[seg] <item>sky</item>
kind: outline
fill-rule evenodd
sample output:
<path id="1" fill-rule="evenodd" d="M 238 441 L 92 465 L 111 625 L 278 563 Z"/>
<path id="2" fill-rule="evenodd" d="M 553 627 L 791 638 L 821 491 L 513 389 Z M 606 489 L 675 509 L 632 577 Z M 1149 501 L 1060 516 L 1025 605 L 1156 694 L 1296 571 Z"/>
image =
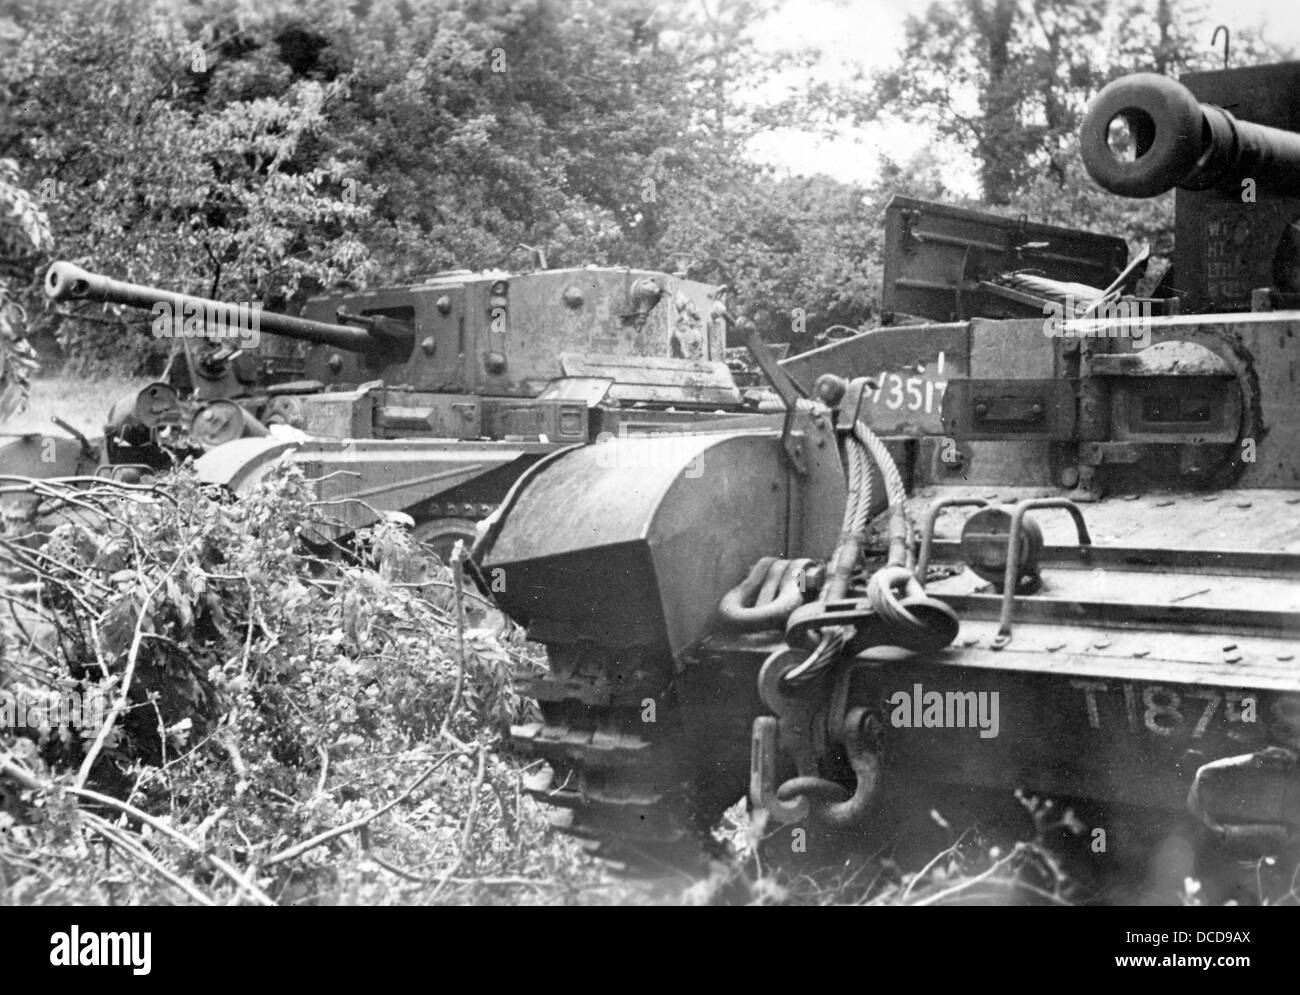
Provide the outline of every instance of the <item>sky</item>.
<path id="1" fill-rule="evenodd" d="M 788 0 L 775 16 L 755 33 L 760 46 L 772 51 L 812 46 L 823 52 L 818 70 L 829 79 L 846 78 L 858 67 L 870 69 L 895 63 L 902 48 L 906 16 L 923 14 L 932 0 Z M 843 181 L 871 182 L 880 148 L 887 148 L 895 158 L 904 158 L 924 147 L 930 136 L 912 127 L 874 126 L 832 141 L 795 133 L 773 133 L 757 138 L 751 145 L 752 156 L 794 174 L 826 173 Z M 1207 50 L 1213 26 L 1223 22 L 1235 31 L 1245 28 L 1259 28 L 1263 35 L 1300 52 L 1300 0 L 1202 0 L 1196 5 L 1204 14 Z M 974 195 L 978 192 L 971 164 L 962 157 L 951 156 L 945 159 L 945 171 L 957 193 Z"/>

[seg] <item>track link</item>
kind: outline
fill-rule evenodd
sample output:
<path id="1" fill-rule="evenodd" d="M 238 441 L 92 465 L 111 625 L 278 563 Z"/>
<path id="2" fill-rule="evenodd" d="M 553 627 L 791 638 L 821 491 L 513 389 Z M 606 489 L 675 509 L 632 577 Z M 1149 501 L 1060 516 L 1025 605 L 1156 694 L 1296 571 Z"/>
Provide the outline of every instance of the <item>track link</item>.
<path id="1" fill-rule="evenodd" d="M 518 753 L 544 762 L 527 782 L 531 796 L 554 809 L 555 827 L 580 839 L 589 852 L 630 874 L 653 877 L 703 871 L 722 848 L 711 832 L 725 810 L 743 796 L 747 784 L 750 724 L 759 707 L 754 672 L 727 654 L 704 653 L 676 669 L 668 659 L 632 651 L 549 645 L 549 674 L 517 681 L 518 690 L 538 701 L 543 721 L 514 726 L 511 739 Z"/>
<path id="2" fill-rule="evenodd" d="M 529 795 L 556 810 L 551 823 L 559 830 L 582 840 L 585 850 L 628 872 L 649 875 L 695 870 L 705 865 L 707 828 L 693 804 L 689 771 L 666 728 L 662 705 L 655 701 L 656 723 L 642 722 L 642 710 L 627 707 L 587 705 L 580 694 L 558 700 L 553 695 L 540 700 L 544 721 L 512 727 L 512 741 L 518 753 L 545 761 L 545 767 L 525 782 Z"/>

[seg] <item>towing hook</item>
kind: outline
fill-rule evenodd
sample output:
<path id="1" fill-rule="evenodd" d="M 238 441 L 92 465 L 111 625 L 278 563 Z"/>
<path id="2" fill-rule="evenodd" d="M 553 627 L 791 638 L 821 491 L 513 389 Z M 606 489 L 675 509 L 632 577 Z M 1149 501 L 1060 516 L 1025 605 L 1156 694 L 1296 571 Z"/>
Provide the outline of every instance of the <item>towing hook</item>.
<path id="1" fill-rule="evenodd" d="M 812 818 L 833 829 L 847 828 L 860 822 L 865 816 L 875 796 L 879 781 L 881 765 L 880 744 L 882 730 L 878 720 L 869 708 L 860 707 L 851 711 L 845 718 L 843 742 L 857 782 L 852 796 L 846 800 L 814 807 Z"/>
<path id="2" fill-rule="evenodd" d="M 777 802 L 791 810 L 797 805 L 808 805 L 810 820 L 832 830 L 845 829 L 860 823 L 865 817 L 875 796 L 879 780 L 881 762 L 879 746 L 881 735 L 879 722 L 869 708 L 858 707 L 845 716 L 843 742 L 856 778 L 856 786 L 851 795 L 839 783 L 818 777 L 804 776 L 787 780 L 774 792 Z"/>

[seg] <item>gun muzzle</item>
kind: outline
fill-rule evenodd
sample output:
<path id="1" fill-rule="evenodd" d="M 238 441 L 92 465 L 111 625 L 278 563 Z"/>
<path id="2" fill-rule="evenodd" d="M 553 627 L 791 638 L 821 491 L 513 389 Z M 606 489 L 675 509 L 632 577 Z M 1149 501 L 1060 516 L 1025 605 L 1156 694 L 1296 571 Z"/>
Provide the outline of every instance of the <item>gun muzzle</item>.
<path id="1" fill-rule="evenodd" d="M 1199 102 L 1189 89 L 1172 79 L 1151 72 L 1124 76 L 1103 87 L 1087 111 L 1080 132 L 1081 156 L 1090 175 L 1102 187 L 1114 193 L 1134 198 L 1153 197 L 1176 187 L 1191 190 L 1240 186 L 1243 180 L 1253 179 L 1259 192 L 1300 197 L 1300 134 L 1239 119 L 1223 108 Z M 1128 127 L 1129 140 L 1123 148 L 1117 139 L 1121 121 Z"/>

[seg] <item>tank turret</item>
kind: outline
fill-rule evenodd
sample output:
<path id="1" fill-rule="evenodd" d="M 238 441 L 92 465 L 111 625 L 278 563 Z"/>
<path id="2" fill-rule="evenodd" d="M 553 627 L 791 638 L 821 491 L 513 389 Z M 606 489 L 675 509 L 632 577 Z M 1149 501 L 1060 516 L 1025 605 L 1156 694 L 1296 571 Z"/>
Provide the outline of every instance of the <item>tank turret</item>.
<path id="1" fill-rule="evenodd" d="M 739 405 L 739 392 L 726 369 L 724 331 L 714 315 L 718 288 L 654 271 L 593 267 L 523 273 L 455 271 L 413 284 L 325 294 L 308 299 L 300 317 L 264 311 L 250 304 L 222 302 L 113 279 L 58 261 L 48 271 L 44 289 L 52 301 L 91 300 L 136 307 L 154 312 L 154 333 L 226 345 L 225 353 L 256 346 L 262 332 L 306 342 L 309 350 L 292 371 L 282 364 L 278 371 L 331 391 L 353 390 L 380 380 L 385 387 L 424 392 L 510 398 L 537 398 L 558 378 L 610 379 L 609 397 L 613 401 L 711 410 Z M 238 393 L 212 391 L 200 398 L 239 397 Z"/>
<path id="2" fill-rule="evenodd" d="M 204 479 L 237 488 L 290 449 L 334 509 L 333 535 L 369 524 L 378 510 L 402 510 L 417 522 L 417 535 L 445 554 L 454 538 L 472 539 L 475 524 L 497 505 L 520 472 L 557 447 L 636 434 L 681 431 L 701 422 L 752 411 L 725 365 L 725 329 L 717 316 L 719 288 L 666 273 L 626 268 L 590 267 L 520 273 L 453 271 L 417 283 L 321 294 L 307 300 L 299 317 L 112 279 L 60 261 L 46 274 L 45 292 L 52 301 L 101 301 L 150 311 L 154 335 L 183 339 L 191 383 L 157 384 L 123 399 L 106 429 L 106 462 L 154 470 L 193 453 Z M 271 354 L 297 346 L 306 346 L 289 356 Z"/>

